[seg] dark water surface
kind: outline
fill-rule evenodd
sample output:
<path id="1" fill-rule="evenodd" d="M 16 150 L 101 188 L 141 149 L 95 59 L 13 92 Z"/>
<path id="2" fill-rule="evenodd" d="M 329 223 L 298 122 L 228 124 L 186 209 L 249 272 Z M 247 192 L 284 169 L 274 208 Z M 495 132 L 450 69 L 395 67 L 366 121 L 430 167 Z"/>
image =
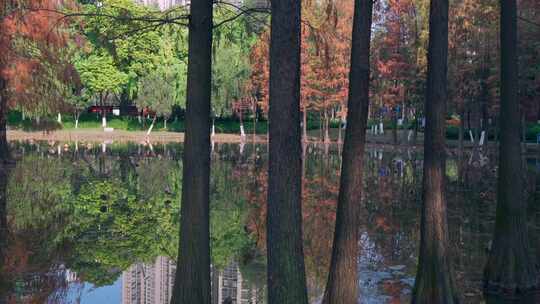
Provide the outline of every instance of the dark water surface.
<path id="1" fill-rule="evenodd" d="M 9 230 L 6 265 L 11 283 L 9 299 L 17 303 L 166 303 L 171 295 L 178 238 L 183 148 L 181 144 L 153 145 L 130 144 L 126 145 L 69 143 L 10 143 L 15 162 L 10 171 L 7 187 L 7 218 Z M 403 149 L 397 150 L 370 147 L 367 151 L 362 215 L 359 275 L 361 291 L 359 303 L 406 303 L 410 299 L 418 253 L 422 154 L 417 151 Z M 221 303 L 228 297 L 238 304 L 265 303 L 265 211 L 267 168 L 267 147 L 263 145 L 215 144 L 212 153 L 211 204 L 211 232 L 213 271 L 213 303 Z M 463 303 L 482 303 L 481 280 L 493 229 L 495 208 L 496 158 L 490 154 L 471 156 L 470 152 L 456 153 L 447 160 L 447 191 L 450 235 L 457 288 Z M 340 167 L 340 147 L 311 144 L 305 148 L 303 207 L 306 273 L 311 303 L 318 303 L 324 289 L 331 250 Z M 539 160 L 532 157 L 527 160 L 527 183 L 530 196 L 529 218 L 533 256 L 540 256 L 540 187 Z"/>

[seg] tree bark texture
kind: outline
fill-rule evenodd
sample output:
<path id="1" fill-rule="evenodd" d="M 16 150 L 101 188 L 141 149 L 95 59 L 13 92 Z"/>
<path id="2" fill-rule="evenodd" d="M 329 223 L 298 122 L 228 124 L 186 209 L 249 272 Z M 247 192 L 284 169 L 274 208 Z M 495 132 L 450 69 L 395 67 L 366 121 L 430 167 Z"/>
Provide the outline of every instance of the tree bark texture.
<path id="1" fill-rule="evenodd" d="M 270 54 L 270 94 L 269 123 L 269 165 L 267 231 L 267 248 L 268 268 L 267 275 L 269 304 L 307 304 L 307 296 L 302 238 L 301 187 L 301 161 L 300 98 L 300 19 L 301 3 L 296 0 L 273 0 L 271 4 L 272 12 Z"/>
<path id="2" fill-rule="evenodd" d="M 497 205 L 494 238 L 484 274 L 485 291 L 489 294 L 504 294 L 512 296 L 518 296 L 523 293 L 540 289 L 538 269 L 534 257 L 530 256 L 530 242 L 527 230 L 527 201 L 525 191 L 525 179 L 521 159 L 520 136 L 520 117 L 518 93 L 517 29 L 517 6 L 515 0 L 500 0 L 501 18 L 501 106 L 499 160 L 499 170 L 497 191 Z"/>
<path id="3" fill-rule="evenodd" d="M 445 124 L 447 93 L 448 25 L 448 0 L 431 0 L 430 9 L 427 88 L 425 106 L 426 121 L 424 145 L 424 159 L 421 228 L 421 235 L 419 259 L 413 295 L 412 303 L 436 303 L 441 304 L 458 303 L 458 299 L 454 291 L 453 272 L 451 267 L 445 192 Z"/>
<path id="4" fill-rule="evenodd" d="M 324 300 L 324 304 L 354 304 L 358 302 L 359 285 L 357 268 L 359 252 L 358 242 L 359 236 L 360 211 L 363 186 L 363 163 L 369 103 L 370 48 L 373 1 L 369 0 L 355 0 L 355 8 L 353 25 L 351 59 L 348 103 L 347 124 L 342 155 L 342 163 L 335 229 L 331 262 Z"/>
<path id="5" fill-rule="evenodd" d="M 187 90 L 186 126 L 183 161 L 183 175 L 179 253 L 174 289 L 171 304 L 210 304 L 211 296 L 210 269 L 209 200 L 210 154 L 211 51 L 212 47 L 213 5 L 212 0 L 192 0 L 191 5 L 191 15 L 189 27 L 189 54 Z"/>

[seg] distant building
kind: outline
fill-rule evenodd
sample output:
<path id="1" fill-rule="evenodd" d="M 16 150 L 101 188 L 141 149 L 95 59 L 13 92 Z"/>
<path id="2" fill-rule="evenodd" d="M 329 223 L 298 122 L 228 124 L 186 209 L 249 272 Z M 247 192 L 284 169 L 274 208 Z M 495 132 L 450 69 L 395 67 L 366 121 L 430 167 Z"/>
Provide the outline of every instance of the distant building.
<path id="1" fill-rule="evenodd" d="M 153 264 L 138 263 L 132 266 L 122 274 L 122 304 L 168 304 L 172 295 L 176 265 L 173 261 L 166 257 L 158 257 Z"/>
<path id="2" fill-rule="evenodd" d="M 212 304 L 222 304 L 226 303 L 235 304 L 256 304 L 263 303 L 261 298 L 262 294 L 258 291 L 256 287 L 244 280 L 240 271 L 237 263 L 232 263 L 221 271 L 214 271 L 212 277 Z"/>
<path id="3" fill-rule="evenodd" d="M 166 257 L 158 257 L 153 264 L 136 263 L 123 272 L 122 277 L 122 304 L 168 304 L 172 295 L 176 267 L 174 262 L 170 259 Z M 216 270 L 212 267 L 212 304 L 221 304 L 225 303 L 236 304 L 259 304 L 263 303 L 262 294 L 256 287 L 244 280 L 240 271 L 237 263 L 233 263 L 221 271 Z"/>

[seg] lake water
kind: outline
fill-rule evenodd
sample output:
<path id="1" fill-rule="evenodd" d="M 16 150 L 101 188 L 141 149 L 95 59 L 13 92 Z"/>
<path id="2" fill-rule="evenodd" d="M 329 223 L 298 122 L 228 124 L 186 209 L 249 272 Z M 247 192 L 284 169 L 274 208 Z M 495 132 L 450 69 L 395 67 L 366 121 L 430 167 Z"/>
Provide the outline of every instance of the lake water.
<path id="1" fill-rule="evenodd" d="M 16 160 L 9 174 L 6 211 L 9 230 L 6 265 L 12 282 L 8 297 L 17 303 L 167 303 L 172 291 L 178 240 L 183 145 L 179 144 L 168 145 L 59 143 L 25 143 L 11 142 L 11 151 Z M 359 261 L 360 303 L 407 303 L 414 281 L 419 242 L 422 153 L 413 150 L 369 147 L 366 151 L 365 171 Z M 267 145 L 214 144 L 212 154 L 211 202 L 212 283 L 213 303 L 222 303 L 227 297 L 240 304 L 265 303 L 265 212 L 267 169 Z M 495 208 L 496 158 L 493 154 L 473 155 L 469 152 L 455 153 L 447 160 L 447 191 L 450 237 L 457 288 L 464 304 L 482 302 L 481 279 L 493 229 Z M 305 260 L 309 295 L 311 303 L 319 303 L 325 285 L 331 250 L 340 167 L 340 147 L 336 145 L 309 144 L 304 150 L 306 160 L 303 169 L 303 218 Z M 539 160 L 533 157 L 527 159 L 526 179 L 530 196 L 529 217 L 533 255 L 540 256 L 540 199 L 537 191 L 540 187 Z"/>

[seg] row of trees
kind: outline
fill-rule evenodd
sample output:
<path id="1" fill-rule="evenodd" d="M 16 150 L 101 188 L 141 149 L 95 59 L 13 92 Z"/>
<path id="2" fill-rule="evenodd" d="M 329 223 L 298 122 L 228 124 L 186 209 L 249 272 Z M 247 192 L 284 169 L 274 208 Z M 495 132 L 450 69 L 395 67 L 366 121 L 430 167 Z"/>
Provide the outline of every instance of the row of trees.
<path id="1" fill-rule="evenodd" d="M 372 99 L 369 118 L 373 121 L 383 121 L 395 129 L 399 121 L 406 126 L 415 130 L 419 128 L 418 118 L 424 117 L 422 101 L 425 95 L 427 64 L 429 2 L 424 0 L 408 0 L 404 1 L 376 1 L 374 5 L 373 28 L 371 57 L 374 63 L 371 67 L 370 95 Z M 476 140 L 482 130 L 489 131 L 494 137 L 498 123 L 499 97 L 499 69 L 496 64 L 499 57 L 497 34 L 498 30 L 498 1 L 449 1 L 449 24 L 448 119 L 453 118 L 453 123 L 459 127 L 461 140 L 465 130 L 472 129 Z M 347 106 L 348 75 L 351 27 L 353 14 L 352 1 L 333 3 L 329 1 L 316 2 L 304 0 L 302 31 L 302 60 L 301 103 L 304 116 L 321 116 L 323 128 L 327 129 L 329 119 L 344 119 Z M 538 9 L 538 5 L 530 1 L 520 1 L 519 42 L 520 89 L 519 98 L 524 120 L 537 122 L 539 109 L 533 98 L 540 88 L 535 76 L 538 72 L 538 66 L 530 61 L 535 55 L 534 41 L 539 37 L 538 20 L 532 12 Z M 268 109 L 268 55 L 269 35 L 263 34 L 253 48 L 251 60 L 253 71 L 250 81 L 251 94 L 256 95 L 261 109 Z"/>

